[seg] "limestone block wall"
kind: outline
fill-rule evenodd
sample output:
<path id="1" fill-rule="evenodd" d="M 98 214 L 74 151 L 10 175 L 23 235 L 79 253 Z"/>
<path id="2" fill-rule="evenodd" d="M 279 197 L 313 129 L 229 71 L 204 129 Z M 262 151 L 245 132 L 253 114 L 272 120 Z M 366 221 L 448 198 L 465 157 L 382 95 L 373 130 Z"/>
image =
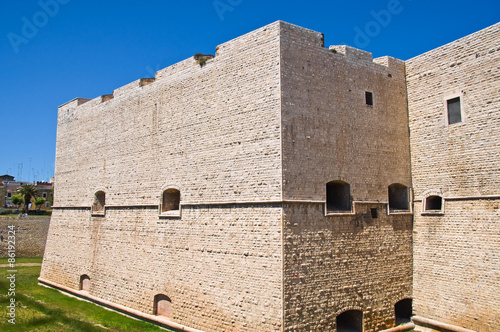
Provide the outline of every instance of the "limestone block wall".
<path id="1" fill-rule="evenodd" d="M 181 219 L 159 218 L 155 208 L 109 208 L 104 217 L 90 217 L 90 210 L 59 211 L 53 217 L 41 277 L 79 290 L 80 275 L 90 276 L 90 294 L 149 314 L 154 314 L 154 297 L 158 294 L 166 294 L 172 301 L 172 321 L 206 331 L 280 331 L 282 323 L 282 290 L 281 209 L 279 205 L 220 205 L 192 206 L 183 208 Z"/>
<path id="2" fill-rule="evenodd" d="M 0 257 L 8 257 L 8 242 L 9 230 L 8 226 L 15 225 L 15 253 L 16 257 L 42 257 L 44 252 L 47 235 L 49 227 L 50 217 L 31 217 L 27 218 L 7 217 L 0 217 Z"/>
<path id="3" fill-rule="evenodd" d="M 445 201 L 445 212 L 443 216 L 420 215 L 415 218 L 414 231 L 414 311 L 416 315 L 467 328 L 476 331 L 494 331 L 499 323 L 499 261 L 498 257 L 499 247 L 499 227 L 500 213 L 498 200 L 486 200 Z"/>
<path id="4" fill-rule="evenodd" d="M 106 205 L 159 204 L 163 187 L 176 186 L 181 190 L 182 202 L 262 201 L 281 198 L 280 92 L 279 53 L 279 24 L 273 24 L 218 46 L 216 57 L 206 62 L 202 68 L 193 57 L 159 72 L 155 81 L 139 80 L 115 90 L 112 96 L 102 96 L 89 101 L 78 99 L 59 107 L 55 173 L 57 180 L 54 205 L 59 206 L 91 206 L 95 191 L 101 190 L 106 193 Z M 84 186 L 80 181 L 83 177 L 86 182 Z"/>
<path id="5" fill-rule="evenodd" d="M 414 250 L 414 311 L 418 315 L 479 331 L 494 331 L 500 322 L 500 298 L 498 289 L 500 265 L 498 258 L 500 229 L 498 208 L 500 195 L 500 143 L 500 92 L 500 24 L 497 24 L 411 59 L 406 62 L 413 185 L 415 193 Z M 461 122 L 448 124 L 447 100 L 459 97 L 461 105 Z M 432 194 L 443 198 L 442 210 L 426 215 L 424 208 L 425 199 Z"/>
<path id="6" fill-rule="evenodd" d="M 376 331 L 395 326 L 394 304 L 412 296 L 412 210 L 389 215 L 387 209 L 389 184 L 399 183 L 411 189 L 409 145 L 404 62 L 387 56 L 373 61 L 370 53 L 344 46 L 323 47 L 323 35 L 296 26 L 284 25 L 281 40 L 282 74 L 283 196 L 287 203 L 284 208 L 284 275 L 285 331 L 336 331 L 336 316 L 348 310 L 363 311 L 364 331 Z M 350 184 L 351 211 L 325 217 L 326 183 L 339 179 Z M 367 105 L 366 92 L 372 93 L 374 105 Z"/>
<path id="7" fill-rule="evenodd" d="M 281 198 L 281 159 L 279 23 L 274 23 L 218 46 L 215 57 L 201 66 L 192 57 L 156 73 L 155 79 L 141 79 L 95 99 L 76 99 L 59 107 L 56 160 L 55 209 L 40 277 L 79 290 L 80 276 L 87 275 L 90 279 L 89 294 L 147 313 L 154 314 L 154 295 L 164 294 L 172 300 L 172 321 L 203 330 L 231 331 L 280 330 L 282 325 L 282 212 L 278 202 Z M 159 216 L 159 206 L 163 190 L 172 187 L 180 191 L 180 210 L 177 215 Z M 104 211 L 99 215 L 90 213 L 96 191 L 105 192 Z"/>
<path id="8" fill-rule="evenodd" d="M 386 210 L 377 204 L 365 204 L 358 208 L 356 216 L 324 216 L 323 206 L 319 204 L 287 204 L 284 209 L 285 218 L 284 245 L 284 289 L 285 331 L 336 331 L 336 316 L 348 310 L 359 310 L 363 312 L 364 331 L 378 331 L 395 326 L 395 318 L 394 305 L 400 300 L 412 298 L 412 224 L 411 215 L 387 215 Z M 378 209 L 378 218 L 372 218 L 371 209 Z"/>
<path id="9" fill-rule="evenodd" d="M 332 51 L 322 46 L 322 35 L 299 27 L 289 25 L 281 37 L 283 106 L 282 124 L 283 148 L 283 199 L 325 200 L 326 182 L 340 180 L 350 183 L 352 199 L 356 201 L 374 201 L 387 202 L 387 187 L 396 182 L 411 188 L 407 107 L 404 62 L 393 58 L 385 57 L 372 60 L 370 53 L 344 46 L 331 46 Z M 365 92 L 372 92 L 374 105 L 366 105 Z M 306 32 L 309 38 L 303 37 Z"/>

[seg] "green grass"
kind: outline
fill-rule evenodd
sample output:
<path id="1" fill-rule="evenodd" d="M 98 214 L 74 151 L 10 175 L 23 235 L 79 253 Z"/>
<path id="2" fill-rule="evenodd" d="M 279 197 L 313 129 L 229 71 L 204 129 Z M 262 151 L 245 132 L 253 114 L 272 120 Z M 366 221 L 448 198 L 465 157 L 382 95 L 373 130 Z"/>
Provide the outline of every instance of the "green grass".
<path id="1" fill-rule="evenodd" d="M 139 321 L 105 309 L 94 304 L 64 295 L 58 291 L 38 285 L 37 279 L 40 272 L 40 266 L 16 266 L 16 292 L 15 296 L 16 302 L 16 324 L 14 325 L 8 322 L 7 307 L 11 298 L 8 294 L 9 282 L 7 278 L 7 267 L 0 267 L 0 331 L 38 331 L 42 332 L 65 331 L 80 331 L 84 332 L 103 331 L 166 331 L 153 324 Z M 41 263 L 43 258 L 17 258 L 15 264 L 28 263 Z M 0 264 L 7 264 L 7 258 L 0 258 Z"/>

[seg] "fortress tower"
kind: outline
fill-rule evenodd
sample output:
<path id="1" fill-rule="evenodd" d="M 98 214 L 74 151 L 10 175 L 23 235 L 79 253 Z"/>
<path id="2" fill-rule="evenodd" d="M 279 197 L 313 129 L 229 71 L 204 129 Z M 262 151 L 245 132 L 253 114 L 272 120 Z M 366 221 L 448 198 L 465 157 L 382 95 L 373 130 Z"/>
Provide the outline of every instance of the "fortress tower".
<path id="1" fill-rule="evenodd" d="M 95 99 L 77 98 L 59 107 L 56 155 L 55 200 L 40 281 L 120 310 L 179 329 L 213 331 L 379 331 L 409 321 L 412 311 L 423 321 L 424 317 L 466 327 L 482 329 L 498 323 L 498 309 L 492 309 L 475 321 L 476 311 L 465 307 L 435 309 L 447 301 L 475 300 L 474 287 L 489 287 L 478 309 L 498 304 L 498 240 L 498 158 L 487 157 L 498 152 L 498 50 L 491 45 L 498 42 L 498 24 L 469 39 L 404 62 L 390 57 L 372 59 L 370 53 L 346 46 L 324 46 L 323 34 L 279 21 L 217 46 L 215 57 L 198 55 L 157 72 L 154 78 L 141 79 Z M 447 276 L 464 271 L 455 265 L 463 245 L 469 254 L 468 263 L 477 274 L 462 277 L 468 288 L 439 294 L 444 299 L 433 298 L 433 280 L 454 284 Z M 464 107 L 462 123 L 445 125 L 450 107 L 455 111 L 457 96 Z M 434 268 L 442 247 L 448 263 L 437 274 Z M 475 169 L 467 168 L 453 156 L 463 156 Z M 474 227 L 474 236 L 463 239 L 463 230 Z M 486 245 L 480 240 L 487 232 L 491 236 Z M 444 233 L 443 247 L 435 239 Z M 450 87 L 441 90 L 440 79 Z M 476 112 L 483 120 L 472 120 Z M 463 81 L 456 77 L 461 69 Z"/>

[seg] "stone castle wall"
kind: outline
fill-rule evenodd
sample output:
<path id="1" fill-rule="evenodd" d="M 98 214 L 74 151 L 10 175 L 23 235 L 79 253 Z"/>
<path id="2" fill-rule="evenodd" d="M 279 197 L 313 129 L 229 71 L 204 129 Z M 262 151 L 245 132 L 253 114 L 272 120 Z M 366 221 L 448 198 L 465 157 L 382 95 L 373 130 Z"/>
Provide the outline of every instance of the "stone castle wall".
<path id="1" fill-rule="evenodd" d="M 498 173 L 500 166 L 499 128 L 500 90 L 500 23 L 406 61 L 407 75 L 413 185 L 415 193 L 414 250 L 414 310 L 417 315 L 479 331 L 493 331 L 500 323 L 499 316 L 500 297 L 498 289 L 500 264 L 497 255 L 500 250 L 499 222 L 500 177 Z M 463 121 L 448 125 L 447 108 L 447 99 L 460 97 Z M 425 199 L 431 195 L 443 197 L 442 211 L 426 214 L 424 207 Z"/>
<path id="2" fill-rule="evenodd" d="M 8 226 L 15 225 L 15 257 L 43 257 L 49 226 L 50 217 L 31 217 L 27 218 L 9 217 L 0 217 L 0 257 L 8 257 L 8 242 L 9 230 Z"/>
<path id="3" fill-rule="evenodd" d="M 193 57 L 157 72 L 154 79 L 141 79 L 93 100 L 78 98 L 59 107 L 56 158 L 55 206 L 40 277 L 79 290 L 81 275 L 90 276 L 90 295 L 153 315 L 154 295 L 165 294 L 172 300 L 172 321 L 207 331 L 335 331 L 337 316 L 349 310 L 361 310 L 366 332 L 395 326 L 394 303 L 413 297 L 415 314 L 482 331 L 498 323 L 497 271 L 498 233 L 498 108 L 498 25 L 405 62 L 389 57 L 373 59 L 370 53 L 345 46 L 324 47 L 322 34 L 282 22 L 276 22 L 218 46 L 215 57 L 200 66 Z M 340 180 L 350 185 L 350 211 L 327 211 L 327 182 Z M 444 112 L 446 99 L 458 95 L 464 103 L 463 122 L 448 126 Z M 389 186 L 395 184 L 408 189 L 408 199 L 416 202 L 401 210 L 389 209 Z M 180 212 L 160 215 L 162 193 L 171 187 L 180 191 Z M 428 195 L 444 196 L 443 211 L 422 214 L 422 205 Z M 94 214 L 91 207 L 97 191 L 105 192 L 104 212 Z M 373 105 L 368 105 L 367 92 L 373 95 Z"/>
<path id="4" fill-rule="evenodd" d="M 182 193 L 182 202 L 187 203 L 276 200 L 281 198 L 280 92 L 279 49 L 279 28 L 274 24 L 218 46 L 217 56 L 201 67 L 192 57 L 156 73 L 156 81 L 139 80 L 115 90 L 112 97 L 103 96 L 90 100 L 77 99 L 59 107 L 55 170 L 59 184 L 55 190 L 56 206 L 91 206 L 94 192 L 101 189 L 106 192 L 106 205 L 158 205 L 163 188 L 170 185 L 178 187 Z M 82 186 L 81 177 L 86 178 L 86 184 Z"/>
<path id="5" fill-rule="evenodd" d="M 201 66 L 191 58 L 156 73 L 156 80 L 140 80 L 115 90 L 112 95 L 89 100 L 78 99 L 59 107 L 56 162 L 55 207 L 41 277 L 78 290 L 80 275 L 90 276 L 90 294 L 152 315 L 155 294 L 166 294 L 172 301 L 172 321 L 203 330 L 235 331 L 280 330 L 282 322 L 282 244 L 281 209 L 274 202 L 281 198 L 280 90 L 279 53 L 279 24 L 273 24 L 221 45 L 217 48 L 217 56 Z M 179 216 L 158 216 L 161 193 L 170 186 L 181 192 L 181 210 Z M 105 216 L 91 215 L 90 207 L 97 190 L 105 191 Z"/>
<path id="6" fill-rule="evenodd" d="M 283 103 L 283 195 L 285 200 L 303 202 L 286 204 L 284 210 L 284 271 L 285 331 L 335 331 L 336 316 L 347 310 L 355 309 L 363 311 L 364 331 L 375 331 L 394 326 L 394 304 L 400 300 L 411 297 L 412 271 L 412 216 L 410 210 L 399 214 L 387 214 L 388 186 L 396 182 L 411 188 L 409 144 L 404 62 L 388 57 L 373 60 L 370 53 L 348 47 L 334 46 L 327 49 L 322 46 L 322 35 L 299 27 L 285 25 L 281 38 Z M 350 184 L 353 212 L 325 216 L 326 184 L 334 180 L 341 180 Z M 373 93 L 373 105 L 366 105 L 365 91 Z M 377 211 L 378 217 L 372 218 L 372 209 Z"/>

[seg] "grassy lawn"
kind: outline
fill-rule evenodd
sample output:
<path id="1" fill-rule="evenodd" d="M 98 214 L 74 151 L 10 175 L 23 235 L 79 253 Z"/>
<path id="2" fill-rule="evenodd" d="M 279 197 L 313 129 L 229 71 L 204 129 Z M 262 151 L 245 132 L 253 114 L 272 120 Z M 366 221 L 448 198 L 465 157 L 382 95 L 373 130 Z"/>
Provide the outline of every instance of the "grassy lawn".
<path id="1" fill-rule="evenodd" d="M 15 325 L 8 322 L 8 306 L 11 297 L 8 292 L 10 282 L 7 278 L 7 267 L 0 267 L 0 331 L 40 331 L 44 332 L 53 331 L 145 331 L 167 331 L 152 324 L 136 320 L 108 310 L 88 302 L 82 301 L 62 294 L 58 291 L 38 285 L 37 279 L 40 272 L 40 266 L 16 266 L 15 293 L 16 306 L 15 315 Z M 27 263 L 42 263 L 42 258 L 16 258 L 16 264 Z M 0 264 L 7 264 L 7 258 L 0 258 Z"/>

